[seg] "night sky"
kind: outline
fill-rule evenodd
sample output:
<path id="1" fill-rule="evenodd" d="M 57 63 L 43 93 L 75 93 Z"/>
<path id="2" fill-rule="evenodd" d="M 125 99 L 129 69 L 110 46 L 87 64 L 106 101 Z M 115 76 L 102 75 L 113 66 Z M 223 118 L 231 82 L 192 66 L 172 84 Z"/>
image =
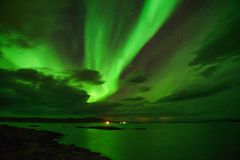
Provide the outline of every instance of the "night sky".
<path id="1" fill-rule="evenodd" d="M 240 31 L 240 0 L 87 0 L 1 0 L 0 5 L 0 116 L 29 117 L 86 117 L 90 116 L 107 117 L 118 119 L 143 121 L 148 120 L 179 119 L 239 118 L 240 114 Z"/>

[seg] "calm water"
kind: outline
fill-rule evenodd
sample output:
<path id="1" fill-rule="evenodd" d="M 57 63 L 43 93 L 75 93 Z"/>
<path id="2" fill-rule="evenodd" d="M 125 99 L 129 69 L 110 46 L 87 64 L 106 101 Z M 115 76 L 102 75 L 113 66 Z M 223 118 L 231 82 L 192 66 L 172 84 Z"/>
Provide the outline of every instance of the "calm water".
<path id="1" fill-rule="evenodd" d="M 221 159 L 232 160 L 240 158 L 240 123 L 203 123 L 173 124 L 129 124 L 121 125 L 119 124 L 113 125 L 122 127 L 128 130 L 118 130 L 114 131 L 76 128 L 76 126 L 88 126 L 99 125 L 99 124 L 53 123 L 33 123 L 40 126 L 35 129 L 41 129 L 55 131 L 63 133 L 65 136 L 60 141 L 67 144 L 75 144 L 78 146 L 90 149 L 92 151 L 100 152 L 104 155 L 116 160 L 213 160 Z M 31 123 L 7 123 L 16 126 L 34 128 L 30 127 Z M 145 130 L 132 130 L 135 128 L 148 128 Z"/>

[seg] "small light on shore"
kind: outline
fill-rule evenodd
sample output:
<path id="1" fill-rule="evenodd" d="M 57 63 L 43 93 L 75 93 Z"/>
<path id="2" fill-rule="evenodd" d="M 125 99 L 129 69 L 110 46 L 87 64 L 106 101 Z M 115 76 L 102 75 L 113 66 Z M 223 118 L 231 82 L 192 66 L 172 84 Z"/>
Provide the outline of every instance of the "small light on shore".
<path id="1" fill-rule="evenodd" d="M 108 121 L 106 121 L 105 124 L 107 124 L 107 125 L 111 123 Z"/>
<path id="2" fill-rule="evenodd" d="M 128 122 L 122 121 L 124 122 L 120 122 L 120 124 L 126 124 Z"/>

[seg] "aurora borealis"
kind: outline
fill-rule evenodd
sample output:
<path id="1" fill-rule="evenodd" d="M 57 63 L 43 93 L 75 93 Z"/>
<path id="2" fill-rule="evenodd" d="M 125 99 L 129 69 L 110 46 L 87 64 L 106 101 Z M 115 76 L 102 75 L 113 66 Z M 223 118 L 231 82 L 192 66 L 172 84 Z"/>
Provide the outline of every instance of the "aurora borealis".
<path id="1" fill-rule="evenodd" d="M 137 54 L 144 45 L 156 32 L 164 23 L 174 8 L 178 0 L 160 1 L 162 0 L 150 0 L 143 3 L 142 11 L 140 11 L 139 16 L 132 25 L 129 30 L 124 31 L 125 29 L 127 16 L 130 11 L 125 1 L 120 4 L 122 6 L 126 5 L 126 10 L 119 11 L 118 7 L 119 3 L 118 1 L 111 1 L 103 3 L 102 1 L 87 1 L 87 9 L 85 27 L 85 66 L 86 68 L 99 71 L 105 81 L 105 83 L 96 89 L 96 86 L 92 86 L 88 93 L 91 94 L 90 101 L 95 101 L 110 95 L 118 89 L 118 82 L 122 72 Z M 117 13 L 122 16 L 116 18 Z M 141 34 L 147 30 L 148 30 L 145 34 Z"/>
<path id="2" fill-rule="evenodd" d="M 238 0 L 204 0 L 200 1 L 194 0 L 132 0 L 128 1 L 114 0 L 34 0 L 30 1 L 2 0 L 0 7 L 0 98 L 1 103 L 0 116 L 48 116 L 53 117 L 64 116 L 68 117 L 95 116 L 100 116 L 141 120 L 150 119 L 155 120 L 164 117 L 170 118 L 181 117 L 190 118 L 194 117 L 199 118 L 219 117 L 232 118 L 238 117 L 240 113 L 238 107 L 240 103 L 240 87 L 238 70 L 240 66 L 239 51 L 239 38 L 240 18 L 238 11 L 240 6 Z"/>

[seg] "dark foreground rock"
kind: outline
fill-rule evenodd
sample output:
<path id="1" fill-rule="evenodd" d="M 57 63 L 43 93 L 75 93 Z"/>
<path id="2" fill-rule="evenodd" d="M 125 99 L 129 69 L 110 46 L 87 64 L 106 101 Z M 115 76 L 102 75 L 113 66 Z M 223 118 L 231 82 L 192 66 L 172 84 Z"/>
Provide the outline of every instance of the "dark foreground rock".
<path id="1" fill-rule="evenodd" d="M 30 129 L 21 128 L 13 127 L 6 125 L 0 125 L 0 160 L 111 160 L 108 158 L 104 157 L 99 153 L 91 152 L 87 149 L 79 148 L 73 145 L 69 145 L 59 144 L 56 140 L 63 136 L 62 134 L 48 131 L 42 131 Z"/>

